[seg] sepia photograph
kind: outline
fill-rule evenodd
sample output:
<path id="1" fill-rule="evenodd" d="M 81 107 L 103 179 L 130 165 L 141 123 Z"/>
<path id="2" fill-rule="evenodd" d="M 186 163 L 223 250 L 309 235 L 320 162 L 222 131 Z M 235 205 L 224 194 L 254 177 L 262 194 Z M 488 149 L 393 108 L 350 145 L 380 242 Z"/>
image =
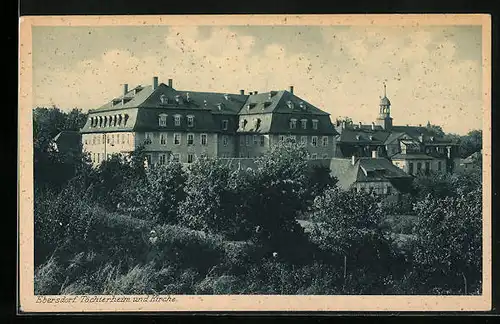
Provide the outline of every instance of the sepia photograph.
<path id="1" fill-rule="evenodd" d="M 287 310 L 325 311 L 346 310 L 488 310 L 491 306 L 491 223 L 490 19 L 488 15 L 462 15 L 240 16 L 22 17 L 20 25 L 19 286 L 20 310 L 34 312 L 112 311 Z"/>

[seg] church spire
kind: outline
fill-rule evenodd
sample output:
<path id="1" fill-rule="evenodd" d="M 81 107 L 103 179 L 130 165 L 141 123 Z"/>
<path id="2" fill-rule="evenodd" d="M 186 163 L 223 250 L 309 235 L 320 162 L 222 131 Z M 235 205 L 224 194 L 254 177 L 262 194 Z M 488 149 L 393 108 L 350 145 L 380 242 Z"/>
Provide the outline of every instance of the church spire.
<path id="1" fill-rule="evenodd" d="M 386 97 L 386 84 L 387 83 L 383 82 L 384 92 L 384 97 Z"/>

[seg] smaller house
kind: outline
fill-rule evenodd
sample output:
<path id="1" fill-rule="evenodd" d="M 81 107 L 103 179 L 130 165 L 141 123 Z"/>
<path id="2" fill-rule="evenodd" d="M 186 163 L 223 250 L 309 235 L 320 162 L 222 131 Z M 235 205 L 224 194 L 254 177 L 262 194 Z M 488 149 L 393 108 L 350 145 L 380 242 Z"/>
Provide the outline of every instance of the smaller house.
<path id="1" fill-rule="evenodd" d="M 459 167 L 461 171 L 464 171 L 469 170 L 474 168 L 474 166 L 479 166 L 481 165 L 482 157 L 482 151 L 478 151 L 463 159 L 460 159 L 460 165 Z"/>
<path id="2" fill-rule="evenodd" d="M 331 160 L 330 168 L 332 176 L 335 176 L 338 180 L 338 184 L 342 189 L 347 190 L 353 189 L 357 191 L 361 191 L 372 192 L 377 194 L 392 195 L 406 192 L 410 186 L 413 178 L 397 167 L 385 158 L 381 158 L 375 154 L 371 157 L 360 157 L 358 158 L 354 156 L 350 159 L 340 158 L 335 158 Z"/>

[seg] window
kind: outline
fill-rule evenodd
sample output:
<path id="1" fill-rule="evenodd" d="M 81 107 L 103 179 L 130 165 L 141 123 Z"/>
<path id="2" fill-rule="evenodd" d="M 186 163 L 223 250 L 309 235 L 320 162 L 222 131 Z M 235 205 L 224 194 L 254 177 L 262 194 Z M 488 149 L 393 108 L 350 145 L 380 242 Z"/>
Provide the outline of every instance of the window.
<path id="1" fill-rule="evenodd" d="M 438 171 L 441 171 L 442 165 L 441 166 L 441 161 L 438 161 Z"/>
<path id="2" fill-rule="evenodd" d="M 127 134 L 127 144 L 130 144 L 130 134 Z"/>
<path id="3" fill-rule="evenodd" d="M 317 155 L 318 154 L 314 153 L 311 155 L 311 159 L 317 159 Z"/>
<path id="4" fill-rule="evenodd" d="M 289 125 L 290 129 L 295 129 L 296 127 L 296 119 L 290 119 Z"/>
<path id="5" fill-rule="evenodd" d="M 414 165 L 411 161 L 409 164 L 409 174 L 413 174 L 414 172 Z"/>
<path id="6" fill-rule="evenodd" d="M 187 123 L 188 127 L 193 127 L 194 125 L 194 116 L 187 116 Z"/>
<path id="7" fill-rule="evenodd" d="M 260 135 L 260 145 L 262 148 L 265 144 L 265 137 L 264 135 Z"/>
<path id="8" fill-rule="evenodd" d="M 159 163 L 160 165 L 164 165 L 166 162 L 166 155 L 164 154 L 160 154 L 159 157 Z"/>
<path id="9" fill-rule="evenodd" d="M 166 145 L 167 143 L 167 133 L 161 133 L 160 136 L 160 144 L 162 145 Z"/>
<path id="10" fill-rule="evenodd" d="M 96 143 L 96 139 L 94 135 L 92 138 L 92 145 L 95 145 Z"/>
<path id="11" fill-rule="evenodd" d="M 192 163 L 194 159 L 194 155 L 192 154 L 188 154 L 187 161 L 187 163 Z"/>
<path id="12" fill-rule="evenodd" d="M 302 119 L 301 121 L 301 125 L 302 129 L 307 129 L 307 119 Z"/>
<path id="13" fill-rule="evenodd" d="M 200 142 L 202 146 L 206 146 L 207 144 L 207 134 L 201 134 L 200 141 Z"/>
<path id="14" fill-rule="evenodd" d="M 123 134 L 121 134 L 121 143 L 124 144 L 125 144 L 125 135 Z"/>
<path id="15" fill-rule="evenodd" d="M 328 136 L 323 136 L 322 140 L 322 144 L 324 147 L 328 146 Z"/>
<path id="16" fill-rule="evenodd" d="M 246 146 L 250 146 L 250 137 L 251 137 L 250 135 L 246 135 L 245 138 L 245 144 Z"/>
<path id="17" fill-rule="evenodd" d="M 96 138 L 96 143 L 97 145 L 101 144 L 101 138 L 102 137 L 98 136 Z"/>
<path id="18" fill-rule="evenodd" d="M 227 135 L 223 135 L 222 139 L 223 145 L 223 146 L 227 146 L 228 144 L 228 137 Z"/>
<path id="19" fill-rule="evenodd" d="M 111 137 L 111 145 L 114 145 L 115 139 L 115 134 L 112 134 Z"/>
<path id="20" fill-rule="evenodd" d="M 318 120 L 312 120 L 312 126 L 314 127 L 311 127 L 315 130 L 319 129 L 318 128 Z"/>
<path id="21" fill-rule="evenodd" d="M 422 167 L 422 163 L 421 162 L 417 162 L 417 174 L 420 173 Z"/>
<path id="22" fill-rule="evenodd" d="M 100 163 L 100 153 L 97 153 L 97 163 Z"/>
<path id="23" fill-rule="evenodd" d="M 167 123 L 167 114 L 160 114 L 159 117 L 159 126 L 161 127 L 165 127 Z"/>
<path id="24" fill-rule="evenodd" d="M 152 133 L 145 133 L 145 141 L 147 144 L 151 144 L 152 142 L 152 137 L 153 137 Z"/>
<path id="25" fill-rule="evenodd" d="M 110 145 L 110 136 L 109 135 L 106 137 L 107 141 L 106 139 L 108 145 L 109 143 Z"/>
<path id="26" fill-rule="evenodd" d="M 387 186 L 386 188 L 386 192 L 389 196 L 392 192 L 392 187 L 391 186 Z"/>
<path id="27" fill-rule="evenodd" d="M 222 123 L 222 128 L 223 130 L 227 130 L 228 128 L 228 120 L 223 120 Z"/>
<path id="28" fill-rule="evenodd" d="M 194 134 L 187 134 L 187 145 L 193 145 L 194 143 Z"/>
<path id="29" fill-rule="evenodd" d="M 313 147 L 317 147 L 318 137 L 316 136 L 312 136 L 311 140 L 311 144 Z"/>
<path id="30" fill-rule="evenodd" d="M 283 142 L 285 138 L 284 135 L 279 135 L 279 141 L 282 142 Z"/>
<path id="31" fill-rule="evenodd" d="M 253 135 L 253 145 L 257 145 L 258 143 L 258 139 L 257 135 Z"/>
<path id="32" fill-rule="evenodd" d="M 94 154 L 93 152 L 92 157 L 92 162 L 96 162 L 95 152 Z"/>
<path id="33" fill-rule="evenodd" d="M 290 135 L 289 138 L 290 141 L 294 143 L 296 142 L 296 136 L 294 135 Z"/>
<path id="34" fill-rule="evenodd" d="M 174 136 L 174 143 L 175 145 L 179 145 L 181 144 L 181 140 L 180 135 L 179 133 L 175 133 Z"/>
<path id="35" fill-rule="evenodd" d="M 431 171 L 431 167 L 430 162 L 425 162 L 425 168 L 426 170 L 424 171 L 428 172 Z"/>
<path id="36" fill-rule="evenodd" d="M 180 126 L 181 118 L 181 116 L 179 115 L 175 115 L 174 118 L 174 122 L 175 126 Z"/>
<path id="37" fill-rule="evenodd" d="M 304 145 L 308 144 L 307 143 L 307 136 L 301 136 L 301 143 Z"/>
<path id="38" fill-rule="evenodd" d="M 178 162 L 180 161 L 180 153 L 176 153 L 172 155 L 172 157 L 173 161 Z"/>
<path id="39" fill-rule="evenodd" d="M 238 138 L 240 138 L 240 146 L 244 146 L 244 135 L 242 135 Z"/>

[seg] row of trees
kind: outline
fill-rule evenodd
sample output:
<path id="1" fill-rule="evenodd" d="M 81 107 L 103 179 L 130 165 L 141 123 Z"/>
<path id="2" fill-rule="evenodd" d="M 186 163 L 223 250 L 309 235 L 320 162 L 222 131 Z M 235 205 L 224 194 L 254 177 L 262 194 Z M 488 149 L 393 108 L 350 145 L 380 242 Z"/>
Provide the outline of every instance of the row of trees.
<path id="1" fill-rule="evenodd" d="M 472 172 L 461 175 L 431 175 L 417 178 L 411 194 L 396 202 L 368 193 L 339 190 L 327 169 L 311 167 L 306 161 L 307 151 L 293 143 L 284 143 L 256 161 L 257 168 L 242 171 L 219 159 L 202 157 L 187 168 L 175 162 L 153 168 L 144 168 L 144 153 L 141 147 L 127 159 L 117 155 L 93 169 L 85 156 L 73 161 L 74 176 L 57 184 L 43 177 L 35 177 L 35 289 L 38 294 L 79 293 L 116 293 L 301 294 L 471 294 L 480 292 L 481 276 L 481 172 Z M 403 231 L 400 223 L 410 219 Z M 307 220 L 308 226 L 301 226 L 299 220 Z M 396 216 L 397 222 L 388 222 Z"/>

